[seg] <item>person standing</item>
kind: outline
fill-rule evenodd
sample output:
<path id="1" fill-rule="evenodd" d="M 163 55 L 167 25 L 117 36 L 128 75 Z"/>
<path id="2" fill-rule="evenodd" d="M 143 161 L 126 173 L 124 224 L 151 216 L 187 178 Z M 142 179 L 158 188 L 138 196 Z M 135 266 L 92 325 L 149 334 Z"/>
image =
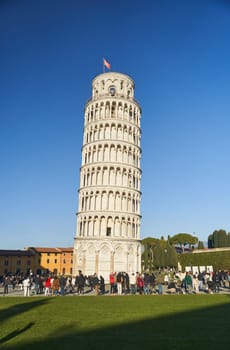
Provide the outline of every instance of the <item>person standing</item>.
<path id="1" fill-rule="evenodd" d="M 199 272 L 198 276 L 199 286 L 199 291 L 203 290 L 203 283 L 204 277 L 202 272 Z"/>
<path id="2" fill-rule="evenodd" d="M 117 280 L 116 278 L 117 283 L 117 287 L 118 295 L 122 295 L 122 289 L 123 277 L 121 272 L 120 271 L 117 275 Z"/>
<path id="3" fill-rule="evenodd" d="M 36 275 L 34 279 L 35 287 L 35 292 L 36 294 L 40 294 L 41 292 L 40 285 L 41 287 L 41 279 L 39 275 Z"/>
<path id="4" fill-rule="evenodd" d="M 25 297 L 30 296 L 30 293 L 31 281 L 29 277 L 30 276 L 26 277 L 23 281 L 24 295 Z"/>
<path id="5" fill-rule="evenodd" d="M 199 284 L 198 275 L 196 272 L 195 275 L 193 277 L 193 289 L 196 294 L 200 293 L 199 292 Z"/>
<path id="6" fill-rule="evenodd" d="M 158 294 L 163 294 L 163 289 L 164 277 L 161 272 L 162 271 L 159 271 L 156 279 L 157 289 Z"/>
<path id="7" fill-rule="evenodd" d="M 56 295 L 55 296 L 59 295 L 60 284 L 59 280 L 57 276 L 54 276 L 53 282 L 52 285 L 52 295 Z"/>
<path id="8" fill-rule="evenodd" d="M 112 274 L 111 272 L 109 276 L 110 288 L 110 294 L 113 295 L 115 294 L 115 275 L 112 271 Z"/>
<path id="9" fill-rule="evenodd" d="M 44 284 L 45 286 L 45 296 L 49 296 L 50 295 L 51 285 L 51 277 L 48 277 L 45 282 Z"/>
<path id="10" fill-rule="evenodd" d="M 10 278 L 9 276 L 4 276 L 3 284 L 4 288 L 4 295 L 8 294 L 9 290 Z"/>
<path id="11" fill-rule="evenodd" d="M 122 276 L 123 278 L 122 289 L 125 295 L 129 293 L 130 291 L 130 279 L 128 273 L 124 272 L 123 272 Z"/>
<path id="12" fill-rule="evenodd" d="M 142 295 L 144 291 L 144 280 L 143 276 L 142 276 L 139 274 L 138 273 L 137 280 L 137 286 L 139 294 Z"/>
<path id="13" fill-rule="evenodd" d="M 99 293 L 99 281 L 98 277 L 96 273 L 94 273 L 92 280 L 92 285 L 94 290 L 95 290 L 97 296 Z"/>
<path id="14" fill-rule="evenodd" d="M 136 278 L 135 273 L 132 273 L 130 277 L 130 281 L 131 293 L 132 295 L 136 294 Z"/>
<path id="15" fill-rule="evenodd" d="M 141 276 L 140 274 L 139 283 L 139 294 L 144 294 L 144 274 L 142 274 Z"/>
<path id="16" fill-rule="evenodd" d="M 105 281 L 103 276 L 101 274 L 100 277 L 100 292 L 101 294 L 105 294 Z"/>
<path id="17" fill-rule="evenodd" d="M 60 278 L 59 282 L 60 284 L 60 292 L 61 296 L 64 296 L 65 292 L 66 282 L 67 282 L 65 277 L 63 274 Z"/>
<path id="18" fill-rule="evenodd" d="M 193 280 L 191 274 L 192 273 L 186 272 L 185 278 L 184 279 L 185 289 L 186 293 L 190 293 L 188 294 L 192 293 Z"/>
<path id="19" fill-rule="evenodd" d="M 77 289 L 77 292 L 79 295 L 84 293 L 85 279 L 85 278 L 81 270 L 79 270 L 75 280 L 75 285 Z"/>
<path id="20" fill-rule="evenodd" d="M 144 273 L 144 279 L 143 277 L 144 281 L 144 294 L 147 295 L 150 293 L 150 278 L 149 273 Z"/>

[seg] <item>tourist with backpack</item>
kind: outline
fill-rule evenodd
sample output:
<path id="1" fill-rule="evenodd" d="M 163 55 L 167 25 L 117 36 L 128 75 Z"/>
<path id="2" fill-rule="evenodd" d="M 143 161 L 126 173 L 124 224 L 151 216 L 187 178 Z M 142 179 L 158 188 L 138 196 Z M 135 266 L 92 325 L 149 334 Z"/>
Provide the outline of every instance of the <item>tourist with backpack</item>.
<path id="1" fill-rule="evenodd" d="M 116 278 L 117 282 L 117 287 L 118 295 L 122 295 L 122 287 L 123 277 L 121 272 L 120 271 L 117 275 L 117 280 Z"/>

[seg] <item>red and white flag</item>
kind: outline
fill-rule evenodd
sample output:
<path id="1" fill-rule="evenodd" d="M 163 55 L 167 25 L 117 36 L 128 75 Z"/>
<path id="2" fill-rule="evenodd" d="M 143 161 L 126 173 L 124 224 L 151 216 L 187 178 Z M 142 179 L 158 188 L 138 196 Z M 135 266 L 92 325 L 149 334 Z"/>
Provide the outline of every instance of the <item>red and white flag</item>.
<path id="1" fill-rule="evenodd" d="M 111 66 L 109 62 L 105 59 L 103 59 L 103 63 L 106 68 L 111 69 Z"/>

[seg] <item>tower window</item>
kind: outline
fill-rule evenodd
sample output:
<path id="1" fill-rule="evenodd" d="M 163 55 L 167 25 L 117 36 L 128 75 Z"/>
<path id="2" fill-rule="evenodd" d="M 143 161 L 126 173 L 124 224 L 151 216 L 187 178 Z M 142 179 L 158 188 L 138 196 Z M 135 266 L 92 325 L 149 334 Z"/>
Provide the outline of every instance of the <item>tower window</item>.
<path id="1" fill-rule="evenodd" d="M 111 96 L 114 96 L 116 92 L 116 90 L 114 86 L 110 86 L 109 91 Z"/>
<path id="2" fill-rule="evenodd" d="M 111 227 L 107 227 L 106 234 L 107 237 L 111 236 Z"/>

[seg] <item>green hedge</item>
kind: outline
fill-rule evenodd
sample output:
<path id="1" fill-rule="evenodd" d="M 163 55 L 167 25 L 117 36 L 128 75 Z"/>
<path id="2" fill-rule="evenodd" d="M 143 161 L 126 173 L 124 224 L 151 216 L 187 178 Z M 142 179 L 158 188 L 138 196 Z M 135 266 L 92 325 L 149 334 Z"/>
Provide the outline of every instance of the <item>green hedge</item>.
<path id="1" fill-rule="evenodd" d="M 212 265 L 215 271 L 216 270 L 229 270 L 230 272 L 230 251 L 218 251 L 218 252 L 196 253 L 184 253 L 179 255 L 179 263 L 181 264 L 183 271 L 185 268 L 185 266 L 208 266 Z"/>

